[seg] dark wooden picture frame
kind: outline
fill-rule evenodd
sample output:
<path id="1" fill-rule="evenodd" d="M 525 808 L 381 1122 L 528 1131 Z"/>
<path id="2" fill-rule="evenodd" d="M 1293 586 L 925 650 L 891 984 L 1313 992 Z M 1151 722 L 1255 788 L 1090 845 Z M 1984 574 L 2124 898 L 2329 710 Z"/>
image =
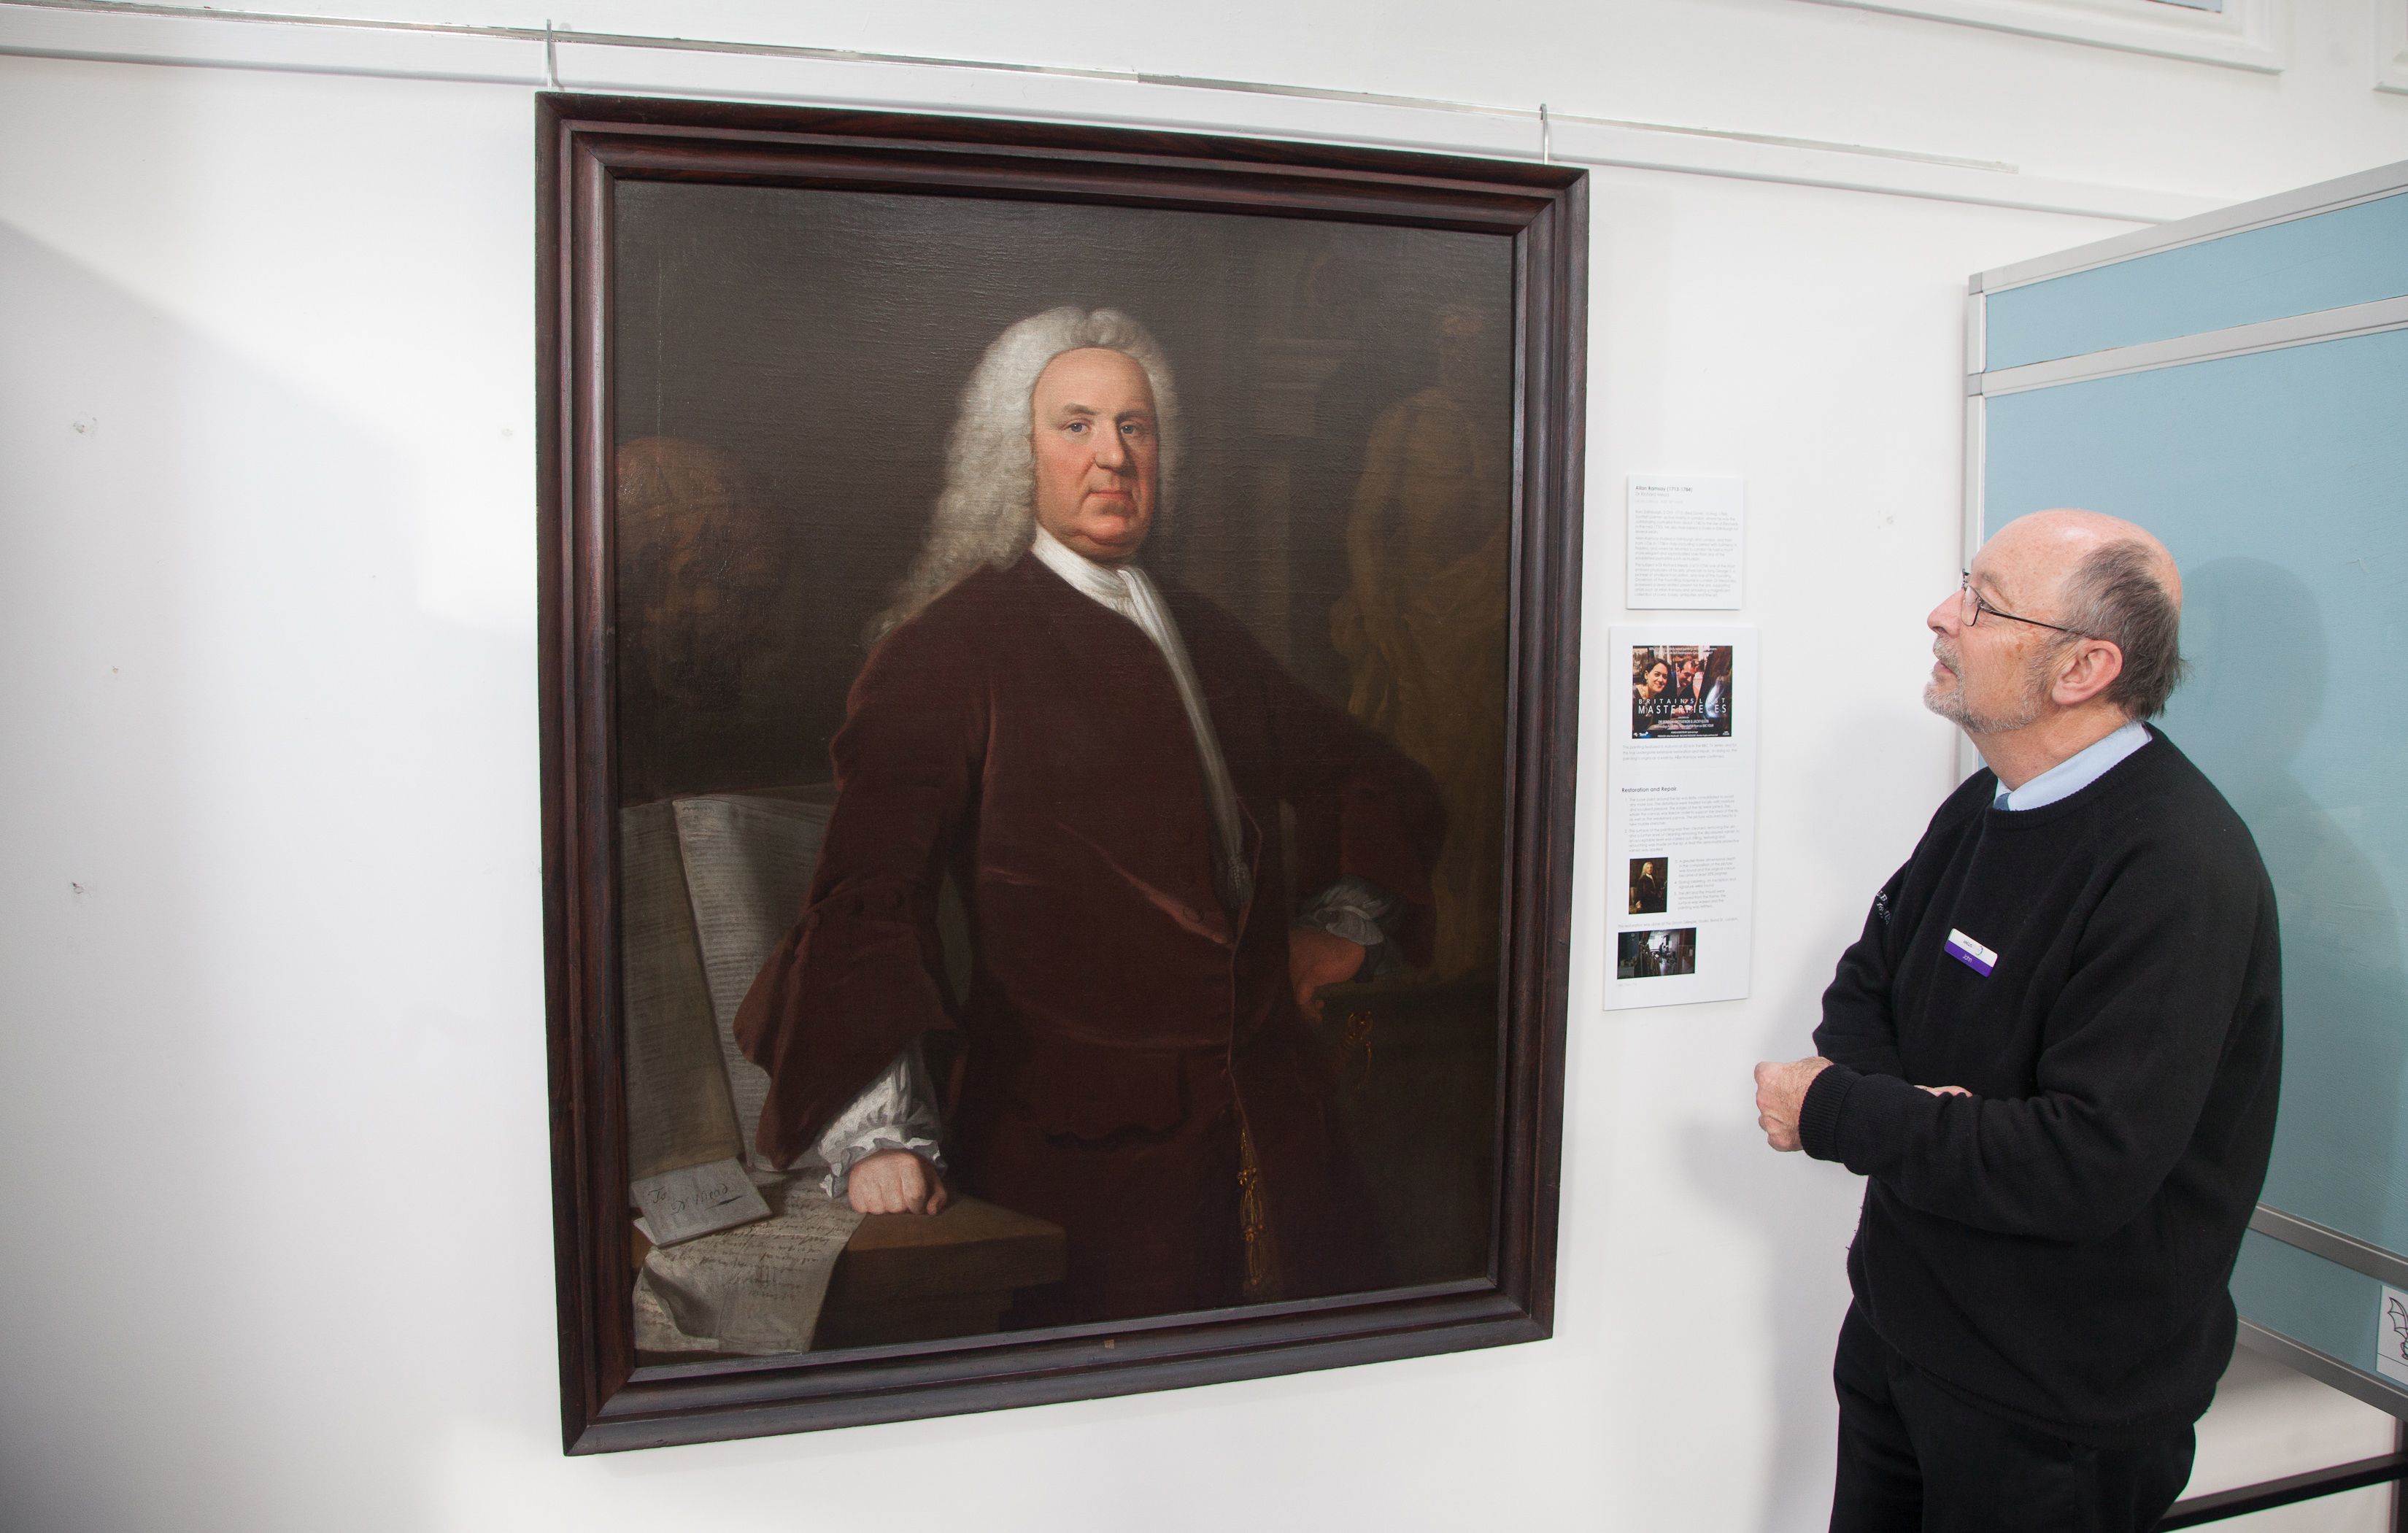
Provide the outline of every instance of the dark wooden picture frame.
<path id="1" fill-rule="evenodd" d="M 552 94 L 538 98 L 541 770 L 551 1110 L 564 1443 L 570 1454 L 712 1440 L 1133 1393 L 1545 1339 L 1553 1325 L 1575 783 L 1587 231 L 1585 173 L 1562 167 L 1255 140 L 975 120 Z M 931 194 L 1045 205 L 1182 210 L 1506 236 L 1512 249 L 1511 508 L 1501 912 L 1498 943 L 1494 1222 L 1486 1277 L 1149 1319 L 770 1356 L 639 1366 L 632 1339 L 615 832 L 620 770 L 614 728 L 613 206 L 623 190 L 640 181 Z"/>

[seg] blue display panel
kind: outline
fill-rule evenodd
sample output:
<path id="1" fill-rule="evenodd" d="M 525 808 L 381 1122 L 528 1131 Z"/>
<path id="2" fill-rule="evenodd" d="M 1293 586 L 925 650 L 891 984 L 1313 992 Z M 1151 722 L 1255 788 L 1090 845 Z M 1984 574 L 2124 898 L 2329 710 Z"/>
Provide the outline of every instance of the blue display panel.
<path id="1" fill-rule="evenodd" d="M 1989 294 L 1985 301 L 1985 366 L 1993 370 L 2408 294 L 2408 192 L 2356 206 L 2185 246 Z"/>
<path id="2" fill-rule="evenodd" d="M 2184 647 L 2195 668 L 2161 724 L 2251 824 L 2277 888 L 2283 924 L 2287 1038 L 2276 1148 L 2264 1202 L 2398 1253 L 2408 1253 L 2408 984 L 2402 967 L 2408 893 L 2408 332 L 2395 331 L 2011 394 L 1986 403 L 1985 520 L 1992 532 L 2018 514 L 2054 506 L 2082 506 L 2125 517 L 2155 530 L 2176 554 L 2186 583 Z M 2293 1334 L 2248 1297 L 2243 1312 Z"/>

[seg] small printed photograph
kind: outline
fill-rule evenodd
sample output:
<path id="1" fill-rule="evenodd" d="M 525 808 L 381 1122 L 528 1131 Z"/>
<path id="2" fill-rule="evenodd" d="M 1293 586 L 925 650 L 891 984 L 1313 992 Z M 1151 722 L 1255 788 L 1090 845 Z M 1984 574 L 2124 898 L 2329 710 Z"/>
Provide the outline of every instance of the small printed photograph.
<path id="1" fill-rule="evenodd" d="M 1627 914 L 1663 914 L 1668 908 L 1669 860 L 1662 857 L 1629 859 Z"/>
<path id="2" fill-rule="evenodd" d="M 1617 978 L 1627 980 L 1690 975 L 1696 972 L 1696 927 L 1624 931 L 1618 937 Z"/>
<path id="3" fill-rule="evenodd" d="M 1631 671 L 1633 692 L 1631 738 L 1640 739 L 1692 738 L 1730 738 L 1733 725 L 1733 648 L 1727 645 L 1703 646 L 1657 645 L 1633 647 Z"/>

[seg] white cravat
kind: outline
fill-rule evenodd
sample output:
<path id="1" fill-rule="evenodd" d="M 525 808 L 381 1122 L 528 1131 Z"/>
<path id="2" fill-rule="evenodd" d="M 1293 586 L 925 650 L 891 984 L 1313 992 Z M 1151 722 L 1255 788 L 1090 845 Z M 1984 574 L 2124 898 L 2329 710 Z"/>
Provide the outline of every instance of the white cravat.
<path id="1" fill-rule="evenodd" d="M 1137 567 L 1101 566 L 1070 549 L 1041 527 L 1036 529 L 1030 552 L 1076 591 L 1136 624 L 1156 647 L 1169 669 L 1194 737 L 1215 840 L 1215 883 L 1221 897 L 1234 910 L 1243 906 L 1252 896 L 1252 876 L 1244 859 L 1242 824 L 1237 798 L 1196 677 L 1174 620 L 1150 580 Z"/>

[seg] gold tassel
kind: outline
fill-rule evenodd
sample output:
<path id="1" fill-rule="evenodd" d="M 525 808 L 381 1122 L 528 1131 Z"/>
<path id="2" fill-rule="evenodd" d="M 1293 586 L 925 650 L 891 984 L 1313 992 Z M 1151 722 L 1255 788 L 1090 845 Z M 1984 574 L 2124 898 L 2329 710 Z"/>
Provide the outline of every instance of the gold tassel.
<path id="1" fill-rule="evenodd" d="M 1348 1096 L 1357 1093 L 1369 1084 L 1372 1067 L 1373 1013 L 1365 1009 L 1348 1012 L 1344 1020 L 1340 1050 L 1339 1074 Z"/>
<path id="2" fill-rule="evenodd" d="M 1275 1297 L 1278 1289 L 1276 1258 L 1260 1184 L 1260 1173 L 1250 1134 L 1241 1130 L 1239 1180 L 1245 1267 L 1242 1296 L 1248 1302 L 1262 1302 Z"/>

